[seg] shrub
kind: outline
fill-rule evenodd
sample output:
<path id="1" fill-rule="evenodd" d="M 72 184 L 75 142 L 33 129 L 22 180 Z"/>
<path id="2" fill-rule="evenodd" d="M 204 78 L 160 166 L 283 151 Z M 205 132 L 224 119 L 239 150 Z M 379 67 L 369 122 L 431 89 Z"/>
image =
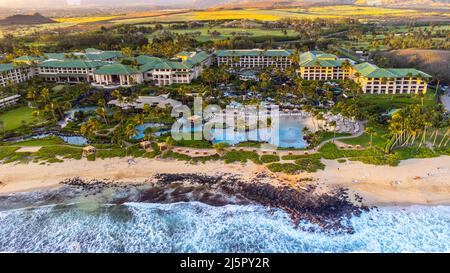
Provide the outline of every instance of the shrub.
<path id="1" fill-rule="evenodd" d="M 82 149 L 80 148 L 71 147 L 67 146 L 45 146 L 47 147 L 42 147 L 39 151 L 33 154 L 38 160 L 48 161 L 50 163 L 54 162 L 54 160 L 58 158 L 56 157 L 61 157 L 65 159 L 75 159 L 80 160 L 82 157 Z"/>
<path id="2" fill-rule="evenodd" d="M 325 169 L 325 165 L 319 160 L 321 159 L 311 158 L 306 158 L 304 159 L 300 159 L 295 161 L 295 164 L 299 165 L 301 169 L 301 170 L 312 173 L 318 171 L 320 168 L 320 170 L 324 170 Z"/>
<path id="3" fill-rule="evenodd" d="M 259 158 L 259 156 L 256 152 L 244 151 L 228 151 L 222 158 L 226 164 L 237 162 L 246 163 L 248 159 L 249 160 L 250 160 L 257 164 L 261 164 L 261 162 Z"/>
<path id="4" fill-rule="evenodd" d="M 269 163 L 278 162 L 280 161 L 280 157 L 277 155 L 262 155 L 261 158 L 261 162 L 264 163 Z"/>
<path id="5" fill-rule="evenodd" d="M 0 160 L 4 159 L 12 155 L 15 151 L 19 149 L 18 147 L 0 147 Z"/>
<path id="6" fill-rule="evenodd" d="M 301 167 L 298 165 L 291 163 L 272 163 L 267 166 L 270 171 L 275 172 L 281 172 L 289 174 L 295 174 L 301 171 Z"/>

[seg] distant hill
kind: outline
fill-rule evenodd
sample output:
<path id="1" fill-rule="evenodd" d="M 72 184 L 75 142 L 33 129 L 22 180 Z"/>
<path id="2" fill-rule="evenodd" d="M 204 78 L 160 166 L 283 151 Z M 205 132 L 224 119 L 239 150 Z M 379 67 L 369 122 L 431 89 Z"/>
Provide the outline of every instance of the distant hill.
<path id="1" fill-rule="evenodd" d="M 412 49 L 406 49 L 402 50 L 395 50 L 387 52 L 379 53 L 383 56 L 388 58 L 396 67 L 414 67 L 432 75 L 438 75 L 448 83 L 450 83 L 450 74 L 447 72 L 450 71 L 450 51 L 442 50 L 413 49 Z"/>
<path id="2" fill-rule="evenodd" d="M 4 18 L 6 19 L 0 20 L 0 25 L 34 25 L 39 24 L 56 23 L 56 21 L 41 15 L 42 14 L 36 13 L 32 15 L 15 15 Z"/>
<path id="3" fill-rule="evenodd" d="M 450 0 L 357 0 L 353 3 L 360 5 L 371 5 L 375 6 L 394 7 L 437 7 L 441 6 L 448 7 L 450 4 Z"/>

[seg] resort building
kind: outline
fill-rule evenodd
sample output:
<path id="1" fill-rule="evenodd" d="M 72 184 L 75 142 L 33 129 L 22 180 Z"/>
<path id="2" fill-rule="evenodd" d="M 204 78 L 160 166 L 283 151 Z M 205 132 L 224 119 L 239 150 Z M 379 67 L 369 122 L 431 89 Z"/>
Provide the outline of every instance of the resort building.
<path id="1" fill-rule="evenodd" d="M 94 81 L 92 85 L 105 88 L 128 87 L 136 84 L 140 84 L 144 81 L 143 77 L 142 72 L 135 68 L 122 64 L 115 63 L 111 64 L 108 64 L 100 67 L 94 71 Z"/>
<path id="2" fill-rule="evenodd" d="M 44 57 L 51 60 L 75 60 L 94 61 L 98 61 L 111 62 L 116 61 L 123 57 L 121 51 L 105 51 L 92 48 L 88 48 L 82 52 L 58 53 L 44 53 Z"/>
<path id="3" fill-rule="evenodd" d="M 258 80 L 257 75 L 259 68 L 276 67 L 282 69 L 292 66 L 291 58 L 294 51 L 288 50 L 264 50 L 260 49 L 242 50 L 220 50 L 215 52 L 214 59 L 206 52 L 180 52 L 171 59 L 167 59 L 144 55 L 124 59 L 120 51 L 103 51 L 95 49 L 88 49 L 77 53 L 45 53 L 42 57 L 24 56 L 14 59 L 14 63 L 0 64 L 0 86 L 5 86 L 11 83 L 20 83 L 29 80 L 34 76 L 38 76 L 49 82 L 66 83 L 90 83 L 94 86 L 106 88 L 129 87 L 136 84 L 147 83 L 157 86 L 164 86 L 174 84 L 189 84 L 200 76 L 204 69 L 210 66 L 213 60 L 218 65 L 226 65 L 232 68 L 243 68 L 238 74 L 241 81 Z M 298 74 L 305 80 L 335 80 L 352 79 L 361 86 L 363 92 L 375 94 L 396 94 L 425 93 L 430 75 L 415 69 L 380 68 L 373 64 L 367 63 L 356 64 L 346 59 L 340 59 L 336 55 L 325 53 L 321 51 L 309 51 L 300 55 Z"/>
<path id="4" fill-rule="evenodd" d="M 352 78 L 361 86 L 363 93 L 380 94 L 410 94 L 427 93 L 428 80 L 433 77 L 421 71 L 414 69 L 392 68 L 379 68 L 375 64 L 365 63 L 358 64 L 352 67 Z"/>
<path id="5" fill-rule="evenodd" d="M 6 86 L 9 84 L 16 83 L 21 83 L 26 81 L 30 79 L 34 76 L 34 72 L 32 68 L 32 67 L 25 65 L 18 65 L 11 63 L 7 63 L 9 64 L 0 64 L 0 86 Z"/>
<path id="6" fill-rule="evenodd" d="M 351 71 L 350 64 L 347 60 L 340 59 L 335 55 L 325 53 L 321 51 L 309 51 L 311 52 L 306 52 L 300 55 L 300 61 L 299 65 L 300 67 L 298 71 L 300 77 L 306 80 L 333 80 L 346 79 L 351 77 Z"/>
<path id="7" fill-rule="evenodd" d="M 106 62 L 93 61 L 75 60 L 48 60 L 41 62 L 39 65 L 38 63 L 36 72 L 38 76 L 43 78 L 47 81 L 51 82 L 64 83 L 69 83 L 94 82 L 94 71 L 102 66 L 106 65 Z"/>
<path id="8" fill-rule="evenodd" d="M 19 100 L 21 96 L 19 95 L 12 95 L 14 96 L 10 96 L 0 99 L 0 109 L 3 108 L 13 105 L 15 105 Z"/>
<path id="9" fill-rule="evenodd" d="M 289 50 L 271 50 L 253 49 L 251 50 L 220 50 L 215 52 L 215 63 L 219 66 L 224 65 L 235 68 L 260 68 L 275 67 L 285 69 L 292 65 L 291 58 L 293 51 Z"/>
<path id="10" fill-rule="evenodd" d="M 157 86 L 162 86 L 174 84 L 189 84 L 193 80 L 198 78 L 201 74 L 203 70 L 211 65 L 211 56 L 205 52 L 182 52 L 177 54 L 175 59 L 170 60 L 148 56 L 140 56 L 135 59 L 140 66 L 140 70 L 143 74 L 144 81 L 151 83 Z"/>

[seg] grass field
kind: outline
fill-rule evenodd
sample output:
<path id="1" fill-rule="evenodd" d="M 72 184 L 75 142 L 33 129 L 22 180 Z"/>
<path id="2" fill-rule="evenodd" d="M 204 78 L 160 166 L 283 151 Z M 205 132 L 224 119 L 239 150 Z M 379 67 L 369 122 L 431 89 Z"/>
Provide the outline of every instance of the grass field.
<path id="1" fill-rule="evenodd" d="M 286 36 L 281 30 L 270 30 L 255 28 L 250 28 L 246 29 L 242 28 L 224 28 L 216 27 L 214 28 L 205 27 L 201 28 L 186 29 L 174 30 L 167 30 L 173 33 L 182 34 L 198 32 L 202 33 L 198 36 L 195 36 L 196 39 L 201 42 L 212 40 L 220 40 L 228 38 L 233 36 L 232 33 L 237 33 L 234 35 L 244 35 L 248 34 L 248 37 L 268 36 L 287 37 L 294 37 L 298 35 L 298 33 L 292 30 L 287 30 Z M 211 32 L 216 31 L 221 34 L 217 36 L 212 36 L 208 34 L 208 30 Z M 148 38 L 152 38 L 160 32 L 155 32 L 148 36 Z"/>
<path id="2" fill-rule="evenodd" d="M 32 109 L 28 107 L 20 107 L 20 108 L 9 111 L 3 114 L 0 114 L 0 120 L 3 122 L 5 131 L 10 131 L 16 129 L 20 127 L 24 124 L 31 124 L 36 123 L 41 121 L 41 118 L 37 117 L 33 117 L 32 113 Z"/>

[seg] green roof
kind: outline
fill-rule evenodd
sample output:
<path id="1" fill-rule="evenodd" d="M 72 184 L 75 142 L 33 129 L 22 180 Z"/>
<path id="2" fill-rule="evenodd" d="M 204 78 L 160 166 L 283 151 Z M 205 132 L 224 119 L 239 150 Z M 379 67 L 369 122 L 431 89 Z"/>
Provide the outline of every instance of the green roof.
<path id="1" fill-rule="evenodd" d="M 318 67 L 316 66 L 325 67 L 340 67 L 345 62 L 342 60 L 338 60 L 336 55 L 332 54 L 330 54 L 320 51 L 309 51 L 300 55 L 300 64 L 298 64 L 302 67 Z M 325 59 L 330 59 L 331 58 L 334 60 L 327 60 Z"/>
<path id="2" fill-rule="evenodd" d="M 14 61 L 23 61 L 27 62 L 40 61 L 44 58 L 40 57 L 28 56 L 21 56 L 19 57 L 14 59 Z"/>
<path id="3" fill-rule="evenodd" d="M 415 69 L 405 68 L 380 68 L 376 65 L 365 62 L 365 63 L 358 64 L 354 66 L 357 72 L 366 77 L 371 78 L 402 78 L 407 77 L 410 75 L 414 77 L 419 76 L 427 78 L 433 77 L 421 71 Z"/>
<path id="4" fill-rule="evenodd" d="M 141 65 L 140 68 L 141 71 L 144 72 L 155 69 L 191 69 L 204 61 L 211 56 L 204 51 L 196 53 L 192 58 L 190 58 L 185 61 L 175 61 L 154 57 L 142 55 L 136 58 L 137 62 Z"/>
<path id="5" fill-rule="evenodd" d="M 86 53 L 99 52 L 103 51 L 95 48 L 88 48 L 84 50 Z"/>
<path id="6" fill-rule="evenodd" d="M 191 67 L 186 65 L 184 62 L 173 61 L 162 59 L 155 59 L 141 66 L 140 69 L 143 73 L 144 72 L 155 69 L 190 69 Z"/>
<path id="7" fill-rule="evenodd" d="M 183 51 L 179 53 L 178 52 L 177 56 L 188 56 L 192 53 L 185 51 Z"/>
<path id="8" fill-rule="evenodd" d="M 207 53 L 203 51 L 200 52 L 196 53 L 194 56 L 185 61 L 186 65 L 193 67 L 203 62 L 211 56 Z"/>
<path id="9" fill-rule="evenodd" d="M 344 62 L 344 60 L 327 60 L 313 59 L 311 60 L 307 60 L 303 62 L 299 63 L 300 67 L 341 67 Z"/>
<path id="10" fill-rule="evenodd" d="M 277 57 L 289 57 L 292 55 L 293 51 L 289 50 L 269 50 L 254 49 L 250 50 L 220 50 L 216 51 L 215 55 L 219 57 L 235 57 L 252 56 L 256 56 Z"/>
<path id="11" fill-rule="evenodd" d="M 86 48 L 85 53 L 81 52 L 58 53 L 44 53 L 45 56 L 49 59 L 63 60 L 68 59 L 81 59 L 95 61 L 101 61 L 110 59 L 114 58 L 118 58 L 122 57 L 122 55 L 120 51 L 101 51 L 94 49 L 87 49 Z"/>
<path id="12" fill-rule="evenodd" d="M 12 63 L 9 63 L 5 64 L 0 64 L 0 72 L 4 72 L 12 70 L 15 68 L 13 64 Z"/>
<path id="13" fill-rule="evenodd" d="M 118 58 L 122 57 L 122 55 L 120 51 L 99 51 L 101 52 L 90 53 L 86 53 L 85 58 L 89 60 L 98 60 L 96 61 L 106 60 L 114 58 Z"/>
<path id="14" fill-rule="evenodd" d="M 158 60 L 160 60 L 160 58 L 151 56 L 143 55 L 139 55 L 141 56 L 136 57 L 136 60 L 139 65 L 143 65 L 150 62 Z"/>
<path id="15" fill-rule="evenodd" d="M 92 61 L 76 60 L 53 60 L 49 61 L 45 61 L 37 66 L 42 67 L 47 67 L 66 68 L 95 68 L 103 66 L 104 65 L 108 63 L 104 62 Z"/>
<path id="16" fill-rule="evenodd" d="M 117 64 L 111 64 L 105 65 L 97 69 L 94 73 L 94 74 L 105 75 L 131 75 L 140 74 L 140 71 L 132 67 L 115 63 Z"/>
<path id="17" fill-rule="evenodd" d="M 27 65 L 23 65 L 11 63 L 8 63 L 4 64 L 0 64 L 0 73 L 3 72 L 5 72 L 13 70 L 19 68 L 23 68 L 28 67 Z"/>
<path id="18" fill-rule="evenodd" d="M 300 56 L 300 66 L 306 67 L 317 66 L 317 64 L 313 66 L 314 62 L 319 62 L 320 66 L 329 67 L 334 67 L 343 65 L 341 60 L 337 60 L 338 58 L 337 56 L 333 54 L 329 54 L 321 51 L 307 51 L 309 52 L 302 53 Z M 324 59 L 329 59 L 331 58 L 335 60 L 326 60 Z"/>

